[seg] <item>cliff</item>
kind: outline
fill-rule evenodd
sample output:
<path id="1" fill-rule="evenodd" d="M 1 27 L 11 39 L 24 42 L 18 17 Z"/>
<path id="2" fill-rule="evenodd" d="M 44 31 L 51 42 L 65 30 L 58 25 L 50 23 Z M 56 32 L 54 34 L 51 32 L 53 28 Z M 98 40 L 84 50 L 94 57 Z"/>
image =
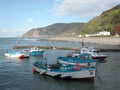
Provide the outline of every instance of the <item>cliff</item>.
<path id="1" fill-rule="evenodd" d="M 33 37 L 48 36 L 72 36 L 77 35 L 77 33 L 80 29 L 81 31 L 82 26 L 83 28 L 84 23 L 55 23 L 55 24 L 44 27 L 32 29 L 25 33 L 22 37 Z"/>

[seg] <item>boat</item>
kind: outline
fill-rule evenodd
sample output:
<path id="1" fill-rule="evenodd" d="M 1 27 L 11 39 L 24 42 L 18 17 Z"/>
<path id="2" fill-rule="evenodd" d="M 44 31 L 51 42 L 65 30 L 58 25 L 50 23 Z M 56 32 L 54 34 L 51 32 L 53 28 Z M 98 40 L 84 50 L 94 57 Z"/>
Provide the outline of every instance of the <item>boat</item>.
<path id="1" fill-rule="evenodd" d="M 35 47 L 30 49 L 30 54 L 29 52 L 30 56 L 36 56 L 43 55 L 44 51 L 45 50 Z"/>
<path id="2" fill-rule="evenodd" d="M 45 75 L 50 76 L 55 78 L 68 79 L 88 79 L 92 80 L 90 79 L 94 80 L 95 75 L 95 71 L 96 71 L 95 67 L 82 67 L 78 65 L 73 65 L 59 64 L 58 63 L 54 64 L 48 64 L 40 62 L 36 62 L 33 64 L 33 68 L 32 71 L 35 72 L 39 72 L 40 75 Z"/>
<path id="3" fill-rule="evenodd" d="M 96 65 L 97 64 L 97 60 L 92 59 L 92 58 L 91 54 L 79 54 L 79 56 L 75 57 L 58 57 L 57 60 L 58 62 L 64 64 L 68 64 L 75 65 L 76 63 L 82 66 L 87 66 L 91 67 Z"/>
<path id="4" fill-rule="evenodd" d="M 29 58 L 29 52 L 28 51 L 24 51 L 20 52 L 21 51 L 8 51 L 6 52 L 5 52 L 4 56 L 11 58 L 17 58 L 21 59 L 25 58 Z"/>
<path id="5" fill-rule="evenodd" d="M 7 52 L 4 54 L 6 57 L 13 58 L 19 58 L 19 59 L 24 57 L 24 54 L 21 52 L 11 51 L 13 52 Z"/>
<path id="6" fill-rule="evenodd" d="M 100 51 L 94 49 L 93 47 L 83 47 L 80 52 L 82 55 L 82 53 L 86 53 L 91 54 L 93 59 L 104 60 L 106 59 L 104 58 L 108 58 L 106 57 L 108 56 L 97 53 Z"/>
<path id="7" fill-rule="evenodd" d="M 23 57 L 20 58 L 29 58 L 30 57 L 29 52 L 31 51 L 27 50 L 24 50 L 22 51 Z"/>
<path id="8" fill-rule="evenodd" d="M 104 60 L 106 60 L 104 59 L 108 57 L 105 55 L 100 54 L 98 53 L 99 51 L 94 49 L 93 47 L 82 47 L 80 50 L 80 52 L 74 52 L 70 54 L 66 55 L 69 57 L 79 57 L 80 54 L 86 54 L 84 53 L 91 54 L 93 59 Z"/>

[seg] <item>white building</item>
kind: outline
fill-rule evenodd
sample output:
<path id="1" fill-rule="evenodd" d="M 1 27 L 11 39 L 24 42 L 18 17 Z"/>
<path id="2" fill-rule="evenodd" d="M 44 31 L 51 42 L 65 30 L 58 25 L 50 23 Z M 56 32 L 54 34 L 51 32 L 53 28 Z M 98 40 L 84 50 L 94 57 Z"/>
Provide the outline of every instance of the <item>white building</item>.
<path id="1" fill-rule="evenodd" d="M 85 37 L 98 36 L 110 36 L 111 35 L 110 32 L 106 31 L 104 31 L 94 34 L 85 34 Z"/>
<path id="2" fill-rule="evenodd" d="M 99 35 L 108 36 L 112 35 L 109 33 L 111 32 L 105 31 L 101 31 L 103 32 L 99 32 Z"/>

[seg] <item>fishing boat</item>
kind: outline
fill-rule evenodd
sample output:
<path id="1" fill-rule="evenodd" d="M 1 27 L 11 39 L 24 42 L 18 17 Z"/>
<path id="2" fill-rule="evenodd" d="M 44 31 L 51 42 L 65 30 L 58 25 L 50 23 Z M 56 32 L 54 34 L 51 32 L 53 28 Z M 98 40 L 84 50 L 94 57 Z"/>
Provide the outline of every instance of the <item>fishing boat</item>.
<path id="1" fill-rule="evenodd" d="M 93 80 L 95 76 L 95 71 L 96 71 L 95 67 L 82 67 L 78 65 L 73 65 L 59 64 L 58 63 L 54 64 L 44 64 L 40 62 L 36 62 L 33 64 L 33 68 L 32 71 L 35 72 L 39 72 L 41 76 L 42 75 L 46 75 L 49 76 L 56 78 L 67 79 L 91 79 Z"/>
<path id="2" fill-rule="evenodd" d="M 25 55 L 21 52 L 19 52 L 13 51 L 15 52 L 11 51 L 13 52 L 7 52 L 4 54 L 6 57 L 13 58 L 23 58 L 24 56 Z"/>
<path id="3" fill-rule="evenodd" d="M 29 52 L 30 56 L 36 56 L 43 55 L 44 51 L 43 49 L 40 49 L 36 47 L 30 49 L 30 54 Z"/>
<path id="4" fill-rule="evenodd" d="M 97 60 L 92 59 L 92 58 L 91 54 L 79 54 L 79 58 L 78 56 L 76 57 L 58 57 L 57 60 L 58 62 L 64 64 L 68 64 L 75 65 L 76 63 L 82 66 L 87 66 L 91 67 L 96 65 L 97 64 Z"/>
<path id="5" fill-rule="evenodd" d="M 11 58 L 17 58 L 21 59 L 25 58 L 29 58 L 29 52 L 23 51 L 22 52 L 18 51 L 9 51 L 5 52 L 4 56 Z"/>
<path id="6" fill-rule="evenodd" d="M 80 54 L 81 52 L 81 54 L 86 53 L 91 54 L 93 59 L 105 60 L 106 57 L 107 59 L 107 56 L 105 55 L 99 54 L 97 49 L 96 51 L 93 47 L 92 47 L 85 47 L 81 48 Z"/>
<path id="7" fill-rule="evenodd" d="M 74 52 L 70 54 L 66 55 L 69 57 L 79 57 L 80 54 L 87 54 L 85 53 L 90 54 L 91 54 L 93 59 L 104 60 L 106 60 L 104 59 L 108 57 L 105 55 L 100 54 L 98 53 L 99 51 L 94 49 L 93 47 L 82 47 L 79 52 Z"/>

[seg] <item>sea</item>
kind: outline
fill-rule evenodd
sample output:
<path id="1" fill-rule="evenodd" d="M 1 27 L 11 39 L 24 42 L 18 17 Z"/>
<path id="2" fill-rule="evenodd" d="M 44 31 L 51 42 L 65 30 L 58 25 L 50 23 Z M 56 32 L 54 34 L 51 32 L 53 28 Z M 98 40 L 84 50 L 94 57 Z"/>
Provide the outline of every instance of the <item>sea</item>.
<path id="1" fill-rule="evenodd" d="M 65 56 L 69 53 L 73 52 L 75 50 L 67 50 L 49 49 L 45 49 L 43 56 L 36 56 L 38 57 L 31 56 L 30 58 L 22 59 L 18 59 L 8 58 L 4 56 L 4 53 L 7 51 L 21 51 L 24 49 L 13 49 L 13 46 L 16 44 L 25 46 L 51 46 L 70 47 L 75 47 L 79 48 L 81 47 L 81 43 L 80 42 L 76 42 L 58 41 L 51 41 L 40 39 L 39 40 L 34 38 L 0 38 L 0 90 L 120 90 L 120 52 L 100 52 L 100 54 L 104 54 L 108 56 L 107 57 L 105 60 L 106 61 L 99 61 L 97 65 L 96 77 L 95 78 L 93 81 L 89 80 L 71 80 L 57 79 L 47 76 L 41 75 L 38 73 L 33 73 L 32 70 L 34 61 L 35 62 L 44 59 L 42 58 L 46 58 L 49 64 L 50 63 L 54 63 L 56 62 L 56 58 L 60 56 Z M 92 45 L 96 47 L 103 47 L 103 45 L 97 44 L 92 44 L 88 43 L 87 46 Z"/>

